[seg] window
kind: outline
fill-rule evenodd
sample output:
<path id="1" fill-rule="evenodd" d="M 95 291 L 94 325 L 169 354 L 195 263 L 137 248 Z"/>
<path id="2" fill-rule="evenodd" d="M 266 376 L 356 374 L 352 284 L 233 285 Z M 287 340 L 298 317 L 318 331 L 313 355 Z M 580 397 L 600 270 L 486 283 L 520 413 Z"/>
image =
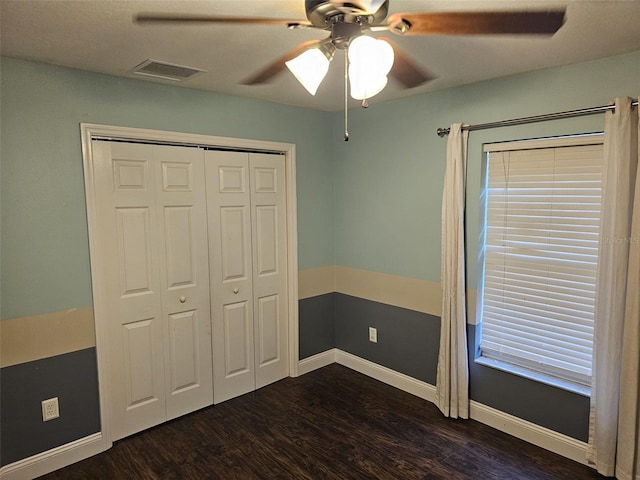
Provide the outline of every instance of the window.
<path id="1" fill-rule="evenodd" d="M 480 360 L 515 372 L 522 371 L 549 383 L 589 386 L 591 377 L 595 304 L 595 288 L 598 259 L 601 206 L 602 160 L 602 135 L 589 135 L 542 140 L 503 143 L 484 146 L 487 156 L 483 242 L 481 250 L 481 307 Z"/>

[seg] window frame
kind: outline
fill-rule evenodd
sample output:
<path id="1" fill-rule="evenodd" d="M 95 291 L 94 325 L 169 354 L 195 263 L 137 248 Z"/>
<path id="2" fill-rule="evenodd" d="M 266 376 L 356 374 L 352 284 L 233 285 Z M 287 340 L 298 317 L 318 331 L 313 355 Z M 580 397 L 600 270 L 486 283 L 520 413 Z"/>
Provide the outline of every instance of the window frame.
<path id="1" fill-rule="evenodd" d="M 482 325 L 484 305 L 485 253 L 487 226 L 488 184 L 489 174 L 489 154 L 496 152 L 552 148 L 557 148 L 603 144 L 604 136 L 602 132 L 590 133 L 533 139 L 487 143 L 483 145 L 483 159 L 481 181 L 481 192 L 479 200 L 479 212 L 480 210 L 478 245 L 478 293 L 476 303 L 476 343 L 475 362 L 479 364 L 531 379 L 538 382 L 550 385 L 585 396 L 590 396 L 590 385 L 566 378 L 561 378 L 545 371 L 533 369 L 526 365 L 514 363 L 497 355 L 493 356 L 484 354 L 480 346 L 482 335 Z"/>

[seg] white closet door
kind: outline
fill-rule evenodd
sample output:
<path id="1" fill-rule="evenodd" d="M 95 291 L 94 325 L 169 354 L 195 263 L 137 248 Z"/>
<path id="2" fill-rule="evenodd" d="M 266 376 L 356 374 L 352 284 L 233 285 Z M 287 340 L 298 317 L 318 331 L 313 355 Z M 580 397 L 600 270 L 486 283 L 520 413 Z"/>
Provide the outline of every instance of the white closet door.
<path id="1" fill-rule="evenodd" d="M 250 194 L 248 155 L 240 152 L 206 151 L 205 161 L 210 258 L 210 273 L 212 308 L 214 361 L 214 403 L 218 403 L 255 389 L 252 274 Z"/>
<path id="2" fill-rule="evenodd" d="M 162 306 L 165 344 L 165 380 L 167 396 L 167 420 L 212 404 L 213 396 L 208 254 L 206 219 L 206 199 L 204 175 L 204 153 L 201 149 L 168 146 L 156 147 L 154 149 L 154 159 L 160 181 L 156 182 L 156 200 L 160 232 L 159 238 L 162 257 L 160 264 L 162 295 Z"/>
<path id="3" fill-rule="evenodd" d="M 286 206 L 284 156 L 235 152 L 208 151 L 205 158 L 210 256 L 211 260 L 210 271 L 213 320 L 214 372 L 214 403 L 218 403 L 284 378 L 288 375 L 288 325 L 286 265 L 287 259 L 286 230 Z"/>
<path id="4" fill-rule="evenodd" d="M 251 194 L 251 208 L 253 259 L 254 319 L 256 381 L 256 389 L 288 376 L 287 305 L 287 285 L 286 264 L 287 266 L 285 172 L 284 155 L 250 154 L 249 159 Z"/>
<path id="5" fill-rule="evenodd" d="M 207 253 L 205 224 L 202 151 L 185 148 L 93 141 L 93 148 L 100 230 L 99 248 L 104 259 L 102 272 L 93 272 L 104 277 L 105 317 L 107 324 L 109 371 L 109 406 L 113 441 L 212 402 L 210 329 L 209 325 Z"/>

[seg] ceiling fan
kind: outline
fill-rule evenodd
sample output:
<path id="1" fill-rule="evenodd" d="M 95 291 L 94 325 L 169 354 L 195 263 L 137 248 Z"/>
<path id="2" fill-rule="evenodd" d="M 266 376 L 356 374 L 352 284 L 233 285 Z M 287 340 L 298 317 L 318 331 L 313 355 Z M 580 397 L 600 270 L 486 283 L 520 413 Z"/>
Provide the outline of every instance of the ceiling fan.
<path id="1" fill-rule="evenodd" d="M 134 18 L 138 24 L 166 23 L 177 24 L 231 24 L 284 26 L 290 29 L 319 29 L 330 33 L 325 39 L 304 42 L 272 62 L 241 83 L 249 85 L 267 83 L 287 67 L 313 95 L 326 73 L 336 50 L 345 50 L 345 113 L 347 85 L 351 76 L 351 93 L 354 98 L 362 100 L 366 108 L 366 101 L 385 87 L 388 74 L 405 88 L 416 87 L 434 78 L 414 62 L 386 37 L 375 38 L 372 34 L 379 32 L 389 32 L 403 36 L 438 35 L 554 34 L 564 23 L 565 9 L 537 11 L 476 11 L 397 13 L 388 16 L 389 0 L 304 0 L 307 20 L 270 18 L 232 17 L 204 15 L 176 15 L 141 13 Z M 345 141 L 349 137 L 345 131 Z"/>

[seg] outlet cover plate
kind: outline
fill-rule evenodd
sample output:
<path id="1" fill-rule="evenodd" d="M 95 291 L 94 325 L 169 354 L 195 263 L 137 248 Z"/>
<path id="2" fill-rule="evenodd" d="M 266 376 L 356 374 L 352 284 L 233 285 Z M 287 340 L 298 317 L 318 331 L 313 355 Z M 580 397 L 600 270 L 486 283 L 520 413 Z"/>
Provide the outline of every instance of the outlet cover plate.
<path id="1" fill-rule="evenodd" d="M 43 421 L 48 421 L 59 417 L 59 410 L 58 397 L 55 397 L 42 401 L 42 411 Z"/>
<path id="2" fill-rule="evenodd" d="M 375 343 L 377 343 L 377 329 L 374 327 L 369 327 L 369 341 Z"/>

